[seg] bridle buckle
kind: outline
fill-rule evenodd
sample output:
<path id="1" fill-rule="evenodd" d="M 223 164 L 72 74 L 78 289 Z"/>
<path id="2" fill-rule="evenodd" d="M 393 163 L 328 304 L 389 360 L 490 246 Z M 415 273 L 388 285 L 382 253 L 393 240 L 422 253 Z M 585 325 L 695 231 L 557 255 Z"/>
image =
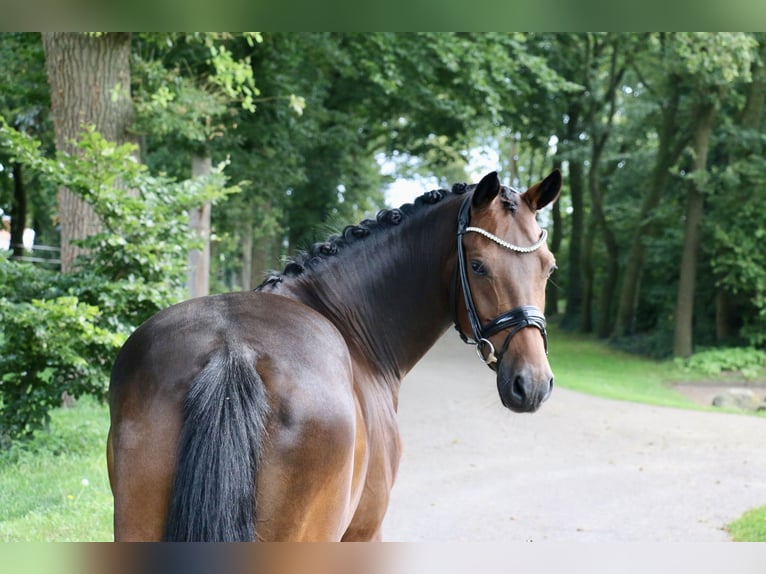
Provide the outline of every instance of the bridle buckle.
<path id="1" fill-rule="evenodd" d="M 485 338 L 481 338 L 476 344 L 476 350 L 477 354 L 484 364 L 492 369 L 496 368 L 497 359 L 494 346 L 491 341 Z M 488 346 L 488 353 L 483 353 Z"/>

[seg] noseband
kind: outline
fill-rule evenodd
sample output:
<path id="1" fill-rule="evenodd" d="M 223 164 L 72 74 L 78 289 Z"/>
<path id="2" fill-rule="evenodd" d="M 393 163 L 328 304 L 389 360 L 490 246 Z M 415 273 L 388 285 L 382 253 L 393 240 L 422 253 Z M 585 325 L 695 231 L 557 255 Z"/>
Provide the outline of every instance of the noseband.
<path id="1" fill-rule="evenodd" d="M 477 355 L 488 367 L 495 371 L 507 349 L 512 337 L 522 329 L 528 327 L 535 327 L 541 331 L 547 355 L 548 346 L 545 316 L 539 308 L 531 305 L 525 305 L 514 308 L 496 317 L 483 326 L 478 316 L 469 285 L 463 237 L 467 232 L 476 232 L 509 250 L 521 253 L 530 253 L 545 243 L 548 234 L 544 229 L 540 239 L 532 245 L 525 247 L 513 245 L 487 231 L 477 227 L 470 227 L 470 195 L 464 199 L 459 212 L 457 232 L 457 253 L 458 265 L 457 280 L 460 284 L 472 333 L 472 339 L 461 330 L 457 317 L 457 305 L 455 305 L 455 327 L 464 343 L 477 345 Z M 489 338 L 502 330 L 509 330 L 500 352 L 496 352 Z"/>

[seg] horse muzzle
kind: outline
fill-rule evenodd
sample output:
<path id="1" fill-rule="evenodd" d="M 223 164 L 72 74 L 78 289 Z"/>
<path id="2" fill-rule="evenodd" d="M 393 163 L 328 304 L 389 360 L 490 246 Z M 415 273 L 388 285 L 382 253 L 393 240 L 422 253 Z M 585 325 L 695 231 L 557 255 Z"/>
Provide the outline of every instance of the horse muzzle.
<path id="1" fill-rule="evenodd" d="M 550 397 L 553 388 L 554 378 L 550 369 L 542 369 L 524 368 L 516 369 L 502 361 L 497 371 L 497 387 L 503 405 L 512 411 L 518 413 L 531 413 L 537 411 L 542 403 Z"/>

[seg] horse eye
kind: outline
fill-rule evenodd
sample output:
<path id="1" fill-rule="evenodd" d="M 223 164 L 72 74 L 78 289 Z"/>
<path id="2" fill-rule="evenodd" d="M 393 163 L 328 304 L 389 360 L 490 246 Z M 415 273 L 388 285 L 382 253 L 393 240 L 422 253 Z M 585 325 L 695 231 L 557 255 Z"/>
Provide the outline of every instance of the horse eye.
<path id="1" fill-rule="evenodd" d="M 487 275 L 487 269 L 481 261 L 475 260 L 471 260 L 471 267 L 473 272 L 478 275 L 483 276 Z"/>

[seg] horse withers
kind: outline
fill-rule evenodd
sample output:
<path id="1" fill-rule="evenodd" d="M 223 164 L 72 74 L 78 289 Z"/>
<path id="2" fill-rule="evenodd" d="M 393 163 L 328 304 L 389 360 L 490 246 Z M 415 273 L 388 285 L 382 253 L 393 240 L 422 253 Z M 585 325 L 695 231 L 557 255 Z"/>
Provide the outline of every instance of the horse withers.
<path id="1" fill-rule="evenodd" d="M 456 185 L 452 191 L 435 190 L 400 208 L 381 211 L 375 220 L 365 220 L 303 253 L 253 291 L 196 298 L 161 311 L 138 328 L 124 345 L 113 366 L 109 398 L 111 426 L 107 443 L 107 460 L 114 501 L 114 533 L 117 541 L 289 541 L 378 540 L 402 450 L 396 416 L 400 381 L 453 322 L 464 341 L 475 344 L 480 358 L 496 373 L 497 388 L 503 405 L 516 412 L 534 412 L 550 394 L 554 379 L 548 362 L 544 310 L 546 281 L 556 264 L 534 214 L 557 198 L 562 182 L 556 171 L 523 193 L 501 185 L 494 171 L 475 185 Z"/>

